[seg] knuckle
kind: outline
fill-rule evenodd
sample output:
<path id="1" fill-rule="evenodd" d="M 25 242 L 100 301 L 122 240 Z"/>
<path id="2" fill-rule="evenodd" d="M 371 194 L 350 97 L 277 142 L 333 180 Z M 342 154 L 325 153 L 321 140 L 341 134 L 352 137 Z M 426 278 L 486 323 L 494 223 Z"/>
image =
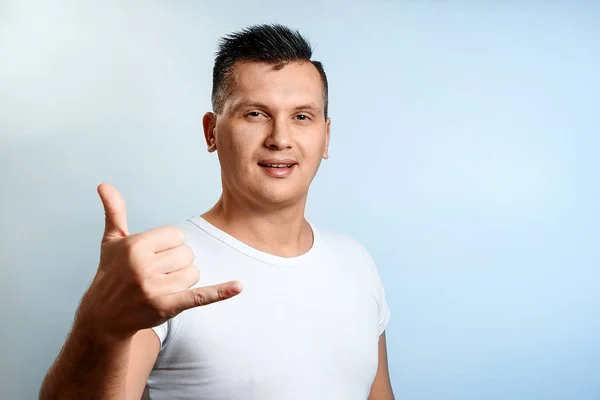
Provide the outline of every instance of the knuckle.
<path id="1" fill-rule="evenodd" d="M 173 237 L 175 240 L 179 245 L 183 245 L 185 241 L 185 237 L 184 233 L 182 229 L 176 226 L 170 225 L 164 227 L 165 231 L 165 233 Z"/>
<path id="2" fill-rule="evenodd" d="M 195 258 L 195 256 L 192 249 L 189 246 L 185 245 L 184 245 L 182 246 L 183 250 L 183 255 L 186 265 L 188 265 L 192 264 Z"/>
<path id="3" fill-rule="evenodd" d="M 200 269 L 195 265 L 193 265 L 189 268 L 192 268 L 192 274 L 193 278 L 195 281 L 196 282 L 200 279 L 201 275 Z"/>
<path id="4" fill-rule="evenodd" d="M 189 268 L 188 266 L 187 276 L 185 282 L 188 287 L 188 288 L 194 285 L 199 281 L 200 277 L 200 273 L 199 269 L 195 266 L 190 266 Z"/>
<path id="5" fill-rule="evenodd" d="M 222 285 L 217 287 L 217 296 L 219 300 L 223 300 L 229 297 L 228 294 L 229 292 L 228 287 Z"/>
<path id="6" fill-rule="evenodd" d="M 187 246 L 179 246 L 174 252 L 170 260 L 174 265 L 180 268 L 184 268 L 191 265 L 193 261 L 193 252 L 191 258 L 190 255 L 191 249 Z"/>
<path id="7" fill-rule="evenodd" d="M 197 290 L 193 291 L 194 304 L 197 305 L 204 305 L 208 303 L 208 299 L 206 294 L 204 291 L 200 290 Z"/>
<path id="8" fill-rule="evenodd" d="M 185 267 L 186 265 L 184 257 L 178 252 L 173 255 L 174 256 L 169 257 L 169 265 L 174 268 L 180 269 Z"/>

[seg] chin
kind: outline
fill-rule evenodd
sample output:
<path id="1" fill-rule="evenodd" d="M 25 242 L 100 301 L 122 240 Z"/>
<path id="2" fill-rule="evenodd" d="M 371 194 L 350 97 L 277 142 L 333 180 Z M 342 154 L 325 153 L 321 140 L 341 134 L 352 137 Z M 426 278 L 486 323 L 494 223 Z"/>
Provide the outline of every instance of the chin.
<path id="1" fill-rule="evenodd" d="M 289 190 L 289 188 L 278 188 L 270 187 L 260 191 L 259 196 L 260 202 L 265 203 L 276 206 L 279 205 L 283 206 L 286 205 L 292 205 L 302 201 L 304 201 L 305 195 L 303 192 L 295 190 Z"/>

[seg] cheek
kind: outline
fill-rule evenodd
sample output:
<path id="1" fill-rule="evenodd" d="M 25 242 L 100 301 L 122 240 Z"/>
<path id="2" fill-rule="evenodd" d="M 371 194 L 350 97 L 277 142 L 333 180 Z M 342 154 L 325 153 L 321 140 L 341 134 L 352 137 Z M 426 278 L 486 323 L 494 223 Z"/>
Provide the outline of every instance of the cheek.
<path id="1" fill-rule="evenodd" d="M 246 129 L 229 132 L 228 136 L 223 138 L 223 144 L 220 156 L 222 164 L 226 164 L 230 169 L 238 171 L 244 171 L 250 168 L 256 150 L 260 144 L 256 139 L 260 137 L 256 132 L 252 132 Z"/>
<path id="2" fill-rule="evenodd" d="M 309 165 L 317 166 L 321 160 L 325 150 L 325 139 L 320 135 L 315 135 L 311 137 L 308 137 L 301 141 L 300 146 L 302 152 L 305 160 L 309 161 Z"/>

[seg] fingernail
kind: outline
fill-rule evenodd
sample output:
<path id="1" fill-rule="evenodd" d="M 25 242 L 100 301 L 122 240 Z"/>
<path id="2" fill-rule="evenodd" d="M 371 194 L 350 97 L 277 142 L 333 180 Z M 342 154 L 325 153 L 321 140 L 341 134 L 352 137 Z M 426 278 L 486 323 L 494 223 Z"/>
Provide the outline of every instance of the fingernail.
<path id="1" fill-rule="evenodd" d="M 238 281 L 237 281 L 233 283 L 231 288 L 234 293 L 237 293 L 241 292 L 243 285 Z"/>

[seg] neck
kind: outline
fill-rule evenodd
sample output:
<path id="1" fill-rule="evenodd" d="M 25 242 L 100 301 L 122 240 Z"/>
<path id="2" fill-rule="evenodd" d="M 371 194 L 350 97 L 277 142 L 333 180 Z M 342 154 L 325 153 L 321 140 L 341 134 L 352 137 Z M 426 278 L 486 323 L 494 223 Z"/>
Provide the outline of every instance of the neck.
<path id="1" fill-rule="evenodd" d="M 313 245 L 313 233 L 304 216 L 306 196 L 296 204 L 277 207 L 273 205 L 259 207 L 245 202 L 239 201 L 239 197 L 228 195 L 225 190 L 215 205 L 201 216 L 208 222 L 246 244 L 258 250 L 281 257 L 294 257 L 306 253 Z"/>

